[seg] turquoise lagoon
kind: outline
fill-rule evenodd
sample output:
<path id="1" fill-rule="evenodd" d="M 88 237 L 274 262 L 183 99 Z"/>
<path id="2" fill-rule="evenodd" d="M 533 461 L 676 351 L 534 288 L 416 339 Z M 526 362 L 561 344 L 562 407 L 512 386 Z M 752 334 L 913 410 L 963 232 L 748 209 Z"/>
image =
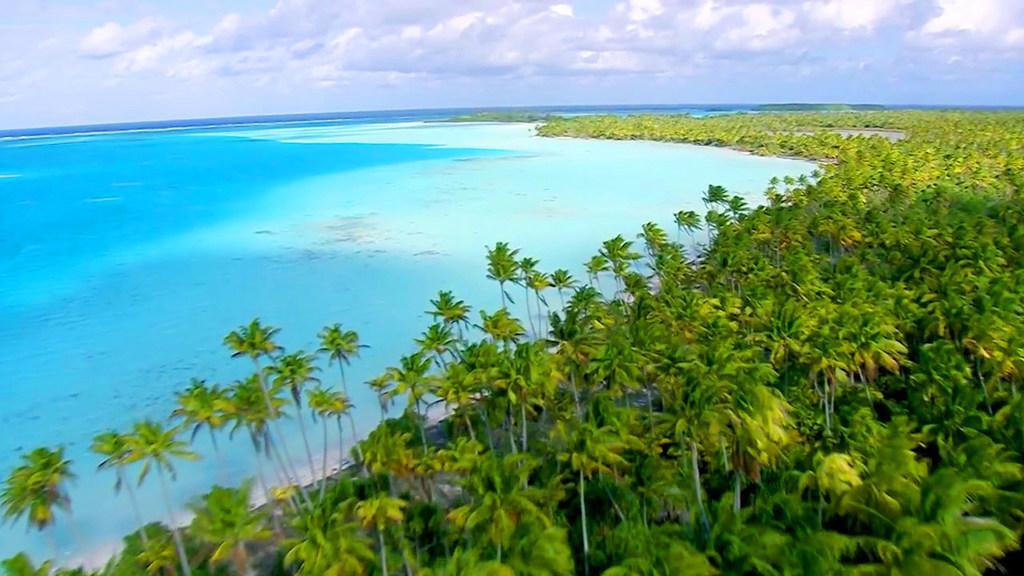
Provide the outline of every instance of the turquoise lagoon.
<path id="1" fill-rule="evenodd" d="M 231 359 L 220 341 L 228 331 L 256 316 L 281 329 L 280 342 L 289 349 L 316 350 L 315 334 L 325 324 L 339 322 L 358 331 L 368 347 L 349 371 L 360 434 L 370 431 L 380 414 L 375 396 L 363 382 L 414 349 L 412 341 L 431 321 L 424 312 L 438 289 L 450 289 L 477 309 L 498 306 L 498 288 L 485 279 L 485 246 L 503 240 L 540 259 L 545 270 L 565 266 L 583 278 L 582 265 L 603 240 L 620 233 L 632 238 L 651 219 L 672 230 L 671 213 L 681 209 L 703 210 L 701 194 L 709 183 L 721 184 L 757 203 L 770 177 L 810 173 L 813 164 L 686 145 L 537 138 L 526 124 L 368 123 L 317 122 L 0 139 L 0 359 L 0 473 L 5 475 L 23 452 L 42 445 L 65 445 L 79 475 L 72 486 L 73 518 L 60 516 L 55 538 L 64 558 L 109 551 L 136 526 L 126 499 L 114 495 L 112 473 L 94 471 L 99 460 L 87 451 L 92 435 L 109 428 L 124 429 L 138 419 L 167 417 L 177 392 L 194 376 L 225 385 L 247 374 L 249 363 Z M 217 464 L 203 434 L 196 441 L 205 462 L 180 465 L 173 489 L 178 509 L 215 482 L 254 475 L 256 464 L 247 438 L 228 440 L 224 465 Z M 0 529 L 0 558 L 25 549 L 41 557 L 50 553 L 46 538 L 18 524 Z M 140 489 L 146 521 L 167 519 L 154 484 Z M 306 460 L 296 431 L 290 451 L 300 468 Z M 334 384 L 337 370 L 324 368 L 323 381 Z"/>

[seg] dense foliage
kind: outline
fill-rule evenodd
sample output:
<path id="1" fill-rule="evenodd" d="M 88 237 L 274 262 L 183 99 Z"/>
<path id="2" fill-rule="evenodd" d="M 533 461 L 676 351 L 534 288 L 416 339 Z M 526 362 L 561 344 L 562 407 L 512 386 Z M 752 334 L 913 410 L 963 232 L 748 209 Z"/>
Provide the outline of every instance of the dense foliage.
<path id="1" fill-rule="evenodd" d="M 766 104 L 756 106 L 753 110 L 767 112 L 843 112 L 850 111 L 875 111 L 884 110 L 886 107 L 879 105 L 863 104 L 825 103 L 782 103 L 780 104 Z"/>
<path id="2" fill-rule="evenodd" d="M 637 239 L 610 238 L 586 265 L 590 282 L 578 282 L 566 271 L 540 272 L 539 262 L 500 242 L 488 251 L 487 270 L 505 306 L 475 314 L 449 291 L 432 300 L 433 323 L 416 342 L 418 348 L 368 384 L 380 393 L 382 413 L 399 397 L 406 409 L 360 441 L 354 474 L 326 484 L 274 489 L 261 472 L 258 485 L 273 504 L 255 511 L 243 505 L 248 489 L 217 488 L 193 506 L 197 518 L 182 536 L 155 525 L 134 535 L 105 574 L 217 571 L 308 574 L 610 574 L 976 574 L 996 570 L 1024 533 L 1024 203 L 1024 113 L 882 112 L 730 116 L 698 120 L 680 117 L 592 117 L 553 121 L 539 129 L 545 135 L 649 139 L 733 146 L 759 153 L 799 155 L 824 161 L 814 178 L 771 182 L 765 206 L 754 209 L 716 185 L 705 191 L 706 216 L 680 211 L 673 231 L 646 224 Z M 173 473 L 173 458 L 193 457 L 177 432 L 243 430 L 282 478 L 295 478 L 294 464 L 317 455 L 288 456 L 276 422 L 284 413 L 311 415 L 327 434 L 344 436 L 348 402 L 343 370 L 361 349 L 357 335 L 334 325 L 321 332 L 322 357 L 339 366 L 340 390 L 316 383 L 316 357 L 278 348 L 274 330 L 256 321 L 229 334 L 226 345 L 253 364 L 254 376 L 225 389 L 197 382 L 179 397 L 179 429 L 145 421 L 128 433 L 99 437 L 95 446 L 109 468 L 144 460 L 162 480 Z M 59 450 L 29 453 L 4 486 L 3 509 L 45 531 L 67 502 L 62 486 L 70 470 Z M 836 134 L 838 128 L 882 128 L 906 132 L 904 140 Z M 437 428 L 426 418 L 429 403 L 449 405 L 452 414 Z M 11 575 L 40 573 L 25 557 L 3 565 Z M 708 246 L 688 248 L 678 241 L 699 233 Z M 530 311 L 520 321 L 511 307 Z"/>

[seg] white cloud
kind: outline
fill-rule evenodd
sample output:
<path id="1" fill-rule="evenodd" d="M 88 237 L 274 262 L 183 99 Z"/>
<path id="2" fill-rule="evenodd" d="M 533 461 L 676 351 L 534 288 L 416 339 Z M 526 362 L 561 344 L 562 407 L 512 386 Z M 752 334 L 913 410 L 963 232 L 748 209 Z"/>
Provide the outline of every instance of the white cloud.
<path id="1" fill-rule="evenodd" d="M 1021 36 L 1024 32 L 1024 3 L 1019 0 L 935 0 L 936 13 L 921 26 L 919 30 L 910 34 L 911 38 L 928 43 L 935 43 L 947 45 L 955 43 L 959 40 L 992 47 L 1012 47 L 1021 44 Z"/>
<path id="2" fill-rule="evenodd" d="M 947 43 L 965 33 L 996 34 L 1006 46 L 1024 45 L 1024 21 L 1014 22 L 1013 0 L 622 0 L 604 12 L 581 14 L 566 0 L 439 0 L 428 5 L 400 0 L 353 0 L 342 7 L 334 0 L 281 0 L 264 13 L 227 13 L 205 28 L 176 26 L 152 18 L 125 25 L 111 21 L 91 30 L 79 43 L 82 56 L 112 59 L 114 71 L 123 74 L 154 72 L 174 78 L 193 78 L 211 75 L 250 76 L 257 82 L 332 84 L 350 81 L 359 74 L 379 80 L 467 77 L 626 74 L 682 74 L 726 60 L 740 61 L 753 55 L 769 55 L 777 65 L 801 63 L 801 70 L 808 71 L 807 57 L 815 58 L 843 42 L 856 43 L 893 22 L 919 29 L 915 38 L 940 38 Z M 853 55 L 833 66 L 870 62 L 871 57 Z"/>
<path id="3" fill-rule="evenodd" d="M 803 7 L 814 20 L 821 24 L 833 26 L 846 31 L 861 30 L 872 30 L 894 11 L 902 2 L 894 0 L 819 0 L 804 3 Z"/>
<path id="4" fill-rule="evenodd" d="M 660 0 L 629 0 L 625 8 L 629 18 L 635 21 L 643 21 L 660 15 L 664 13 L 664 6 Z"/>
<path id="5" fill-rule="evenodd" d="M 754 52 L 774 49 L 789 45 L 799 37 L 802 32 L 795 26 L 796 15 L 792 10 L 761 3 L 754 3 L 735 10 L 738 16 L 737 22 L 716 40 L 715 46 L 725 50 L 748 51 Z"/>
<path id="6" fill-rule="evenodd" d="M 159 20 L 152 18 L 145 18 L 126 27 L 116 22 L 108 22 L 91 30 L 80 42 L 79 49 L 81 54 L 88 57 L 103 58 L 117 55 L 134 48 L 156 37 L 162 33 L 162 25 Z"/>
<path id="7" fill-rule="evenodd" d="M 1002 1 L 998 0 L 937 0 L 937 5 L 941 11 L 939 15 L 928 21 L 921 30 L 926 34 L 940 34 L 948 32 L 985 32 L 990 31 L 998 27 L 1003 11 Z"/>
<path id="8" fill-rule="evenodd" d="M 570 4 L 555 4 L 551 6 L 550 5 L 549 10 L 554 13 L 561 16 L 570 17 L 574 17 L 574 7 Z"/>

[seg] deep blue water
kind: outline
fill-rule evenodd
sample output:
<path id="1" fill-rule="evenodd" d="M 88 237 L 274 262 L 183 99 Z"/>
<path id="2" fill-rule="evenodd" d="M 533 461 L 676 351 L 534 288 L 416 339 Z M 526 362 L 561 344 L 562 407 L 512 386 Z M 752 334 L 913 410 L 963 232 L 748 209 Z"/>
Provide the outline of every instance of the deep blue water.
<path id="1" fill-rule="evenodd" d="M 202 137 L 191 134 L 149 132 L 85 137 L 70 137 L 0 142 L 0 192 L 4 209 L 0 214 L 0 301 L 9 306 L 46 297 L 47 290 L 61 286 L 87 266 L 100 264 L 105 258 L 121 256 L 136 247 L 244 213 L 262 191 L 298 178 L 350 171 L 375 166 L 480 155 L 487 152 L 409 144 L 366 144 L 360 143 L 300 144 L 232 137 Z"/>

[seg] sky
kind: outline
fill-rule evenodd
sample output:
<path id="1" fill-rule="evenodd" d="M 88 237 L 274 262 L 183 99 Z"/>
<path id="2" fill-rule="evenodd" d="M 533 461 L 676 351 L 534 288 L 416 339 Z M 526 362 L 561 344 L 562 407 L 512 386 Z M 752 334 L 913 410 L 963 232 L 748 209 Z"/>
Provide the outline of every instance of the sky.
<path id="1" fill-rule="evenodd" d="M 0 129 L 162 119 L 405 108 L 546 105 L 807 102 L 955 105 L 1024 105 L 1024 0 L 0 0 Z"/>

